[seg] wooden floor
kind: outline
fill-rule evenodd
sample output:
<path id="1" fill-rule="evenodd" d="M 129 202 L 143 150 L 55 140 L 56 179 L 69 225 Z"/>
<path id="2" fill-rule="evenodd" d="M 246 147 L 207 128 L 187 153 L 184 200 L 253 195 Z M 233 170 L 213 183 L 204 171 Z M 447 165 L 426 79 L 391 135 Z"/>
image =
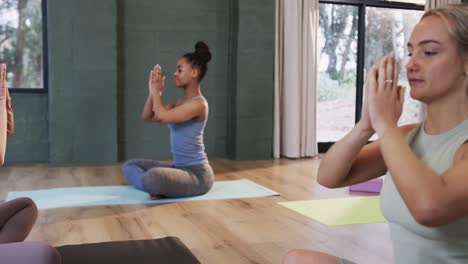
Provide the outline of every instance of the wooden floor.
<path id="1" fill-rule="evenodd" d="M 216 180 L 230 180 L 246 178 L 280 193 L 281 196 L 264 198 L 189 202 L 152 205 L 113 206 L 41 210 L 38 221 L 28 239 L 44 241 L 55 246 L 99 242 L 158 238 L 166 236 L 175 236 L 180 238 L 202 263 L 281 263 L 281 259 L 287 251 L 294 248 L 313 249 L 341 256 L 359 263 L 392 263 L 393 259 L 389 232 L 387 224 L 374 224 L 332 227 L 328 227 L 278 205 L 278 202 L 321 198 L 344 197 L 350 195 L 346 189 L 329 190 L 316 183 L 316 173 L 320 160 L 315 158 L 298 160 L 244 161 L 216 160 L 211 162 L 216 174 Z M 0 199 L 4 199 L 9 191 L 64 187 L 111 185 L 120 185 L 127 184 L 120 171 L 120 165 L 93 167 L 51 167 L 44 165 L 33 166 L 9 166 L 0 168 Z"/>

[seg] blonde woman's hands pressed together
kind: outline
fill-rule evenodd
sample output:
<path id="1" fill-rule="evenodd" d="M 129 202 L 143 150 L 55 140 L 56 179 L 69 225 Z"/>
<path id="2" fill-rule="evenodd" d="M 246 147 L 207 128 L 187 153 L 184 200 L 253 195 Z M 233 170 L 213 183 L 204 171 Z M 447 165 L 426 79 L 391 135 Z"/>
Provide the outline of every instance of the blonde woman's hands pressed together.
<path id="1" fill-rule="evenodd" d="M 390 128 L 397 128 L 397 123 L 402 113 L 404 101 L 404 88 L 398 84 L 399 64 L 392 53 L 381 58 L 373 65 L 369 71 L 369 75 L 366 82 L 366 99 L 365 104 L 363 107 L 363 117 L 370 120 L 370 124 L 372 128 L 380 137 L 384 135 L 385 131 Z"/>

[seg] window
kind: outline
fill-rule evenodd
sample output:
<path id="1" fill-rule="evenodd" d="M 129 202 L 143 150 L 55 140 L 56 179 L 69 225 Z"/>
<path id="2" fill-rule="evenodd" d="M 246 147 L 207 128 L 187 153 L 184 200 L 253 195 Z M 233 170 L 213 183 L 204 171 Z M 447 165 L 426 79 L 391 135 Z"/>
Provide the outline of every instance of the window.
<path id="1" fill-rule="evenodd" d="M 0 0 L 0 62 L 7 64 L 7 76 L 9 88 L 18 91 L 25 91 L 29 90 L 36 91 L 44 91 L 46 86 L 45 69 L 46 64 L 45 47 L 45 18 L 45 1 L 37 0 Z"/>
<path id="2" fill-rule="evenodd" d="M 355 123 L 360 117 L 363 98 L 363 86 L 367 70 L 375 59 L 391 51 L 395 51 L 396 56 L 401 59 L 401 68 L 400 83 L 409 88 L 405 74 L 406 44 L 414 26 L 423 14 L 424 0 L 387 1 L 379 0 L 330 0 L 319 2 L 319 40 L 318 63 L 319 67 L 318 84 L 317 131 L 320 152 L 326 151 L 331 144 L 341 138 L 352 129 Z M 407 92 L 404 110 L 400 124 L 416 122 L 419 111 L 419 105 L 409 97 Z"/>

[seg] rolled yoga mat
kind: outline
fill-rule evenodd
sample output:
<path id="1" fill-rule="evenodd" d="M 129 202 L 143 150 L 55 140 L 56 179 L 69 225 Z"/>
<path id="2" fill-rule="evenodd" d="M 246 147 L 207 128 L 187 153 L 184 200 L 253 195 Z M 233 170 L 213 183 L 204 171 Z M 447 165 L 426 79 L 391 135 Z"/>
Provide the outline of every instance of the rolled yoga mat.
<path id="1" fill-rule="evenodd" d="M 160 239 L 148 240 L 120 241 L 114 242 L 106 242 L 89 244 L 69 245 L 58 247 L 56 248 L 62 257 L 62 264 L 104 264 L 108 263 L 117 264 L 149 264 L 160 263 L 183 264 L 193 264 L 200 263 L 188 248 L 176 237 L 165 237 Z"/>

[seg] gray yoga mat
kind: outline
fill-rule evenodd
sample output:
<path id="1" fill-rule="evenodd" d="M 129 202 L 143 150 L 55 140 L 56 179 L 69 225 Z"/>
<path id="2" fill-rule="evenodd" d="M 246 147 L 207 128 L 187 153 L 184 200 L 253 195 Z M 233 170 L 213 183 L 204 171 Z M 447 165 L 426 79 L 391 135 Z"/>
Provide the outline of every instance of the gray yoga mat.
<path id="1" fill-rule="evenodd" d="M 62 264 L 105 264 L 109 263 L 116 264 L 149 264 L 160 263 L 183 264 L 193 264 L 200 263 L 187 247 L 176 237 L 165 237 L 160 239 L 148 240 L 120 241 L 114 242 L 106 242 L 89 244 L 69 245 L 56 247 L 62 258 Z"/>

